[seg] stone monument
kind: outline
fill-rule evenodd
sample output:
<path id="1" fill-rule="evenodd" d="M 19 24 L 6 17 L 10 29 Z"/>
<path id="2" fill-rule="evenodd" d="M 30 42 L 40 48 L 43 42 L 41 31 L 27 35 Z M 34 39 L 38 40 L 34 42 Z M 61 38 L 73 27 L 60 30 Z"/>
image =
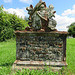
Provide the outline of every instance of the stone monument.
<path id="1" fill-rule="evenodd" d="M 15 32 L 16 36 L 16 60 L 13 65 L 13 68 L 16 69 L 21 69 L 23 68 L 28 69 L 26 68 L 31 69 L 42 69 L 46 67 L 44 66 L 52 67 L 53 70 L 58 70 L 65 66 L 67 66 L 66 61 L 66 42 L 67 32 L 62 31 L 62 32 L 57 30 L 56 27 L 55 29 L 57 23 L 56 22 L 56 21 L 52 18 L 56 16 L 54 15 L 56 12 L 55 10 L 54 12 L 54 7 L 55 6 L 51 5 L 48 7 L 46 7 L 46 3 L 41 0 L 40 0 L 34 8 L 33 7 L 31 4 L 29 8 L 28 6 L 26 9 L 28 11 L 29 17 L 29 23 L 28 21 L 29 27 L 26 27 L 24 31 L 17 31 Z"/>

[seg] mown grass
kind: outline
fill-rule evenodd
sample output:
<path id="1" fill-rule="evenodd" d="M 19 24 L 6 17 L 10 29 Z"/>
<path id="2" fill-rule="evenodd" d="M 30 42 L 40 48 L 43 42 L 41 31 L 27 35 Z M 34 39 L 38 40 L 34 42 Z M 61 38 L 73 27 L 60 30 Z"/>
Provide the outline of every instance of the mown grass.
<path id="1" fill-rule="evenodd" d="M 11 40 L 13 39 L 9 40 L 5 42 L 0 42 L 0 75 L 6 75 L 10 73 L 11 71 L 11 67 L 14 62 L 16 59 L 16 44 L 15 40 Z"/>
<path id="2" fill-rule="evenodd" d="M 7 75 L 12 74 L 11 71 L 12 64 L 13 64 L 16 59 L 16 41 L 12 39 L 10 40 L 9 40 L 5 42 L 0 42 L 0 75 Z M 73 39 L 67 39 L 67 54 L 66 52 L 67 56 L 67 60 L 66 58 L 68 65 L 66 69 L 62 69 L 60 73 L 60 75 L 75 75 L 75 38 L 71 38 Z M 54 73 L 53 72 L 48 70 L 49 69 L 44 69 L 46 70 L 30 70 L 32 71 L 28 70 L 22 70 L 22 72 L 18 71 L 13 75 L 58 75 L 58 72 Z"/>
<path id="3" fill-rule="evenodd" d="M 67 56 L 66 62 L 67 60 L 68 67 L 67 67 L 71 72 L 75 74 L 75 38 L 71 38 L 73 39 L 67 39 L 67 49 L 66 56 L 67 54 L 66 58 Z"/>

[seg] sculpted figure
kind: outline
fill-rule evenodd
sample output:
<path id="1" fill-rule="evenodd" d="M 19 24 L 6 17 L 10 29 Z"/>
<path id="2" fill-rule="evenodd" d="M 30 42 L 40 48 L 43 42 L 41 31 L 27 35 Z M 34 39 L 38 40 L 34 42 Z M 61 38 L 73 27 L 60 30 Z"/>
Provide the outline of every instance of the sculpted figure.
<path id="1" fill-rule="evenodd" d="M 29 23 L 28 23 L 31 28 L 32 24 L 32 18 L 33 10 L 33 6 L 31 4 L 29 8 L 28 6 L 26 9 L 28 11 L 29 17 Z"/>
<path id="2" fill-rule="evenodd" d="M 57 22 L 52 18 L 56 16 L 54 14 L 57 12 L 53 10 L 54 8 L 55 7 L 51 4 L 48 9 L 48 13 L 49 11 L 48 15 L 49 23 L 48 22 L 48 27 L 52 29 L 50 30 L 55 30 L 55 29 Z"/>
<path id="3" fill-rule="evenodd" d="M 52 31 L 55 30 L 56 24 L 57 24 L 55 20 L 52 18 L 55 17 L 54 14 L 56 11 L 52 10 L 54 9 L 53 5 L 50 5 L 48 9 L 46 6 L 46 3 L 41 0 L 40 0 L 38 4 L 33 8 L 33 7 L 31 4 L 30 7 L 25 8 L 28 10 L 28 14 L 30 15 L 29 18 L 29 23 L 28 23 L 31 29 L 35 31 L 40 30 L 48 31 Z"/>

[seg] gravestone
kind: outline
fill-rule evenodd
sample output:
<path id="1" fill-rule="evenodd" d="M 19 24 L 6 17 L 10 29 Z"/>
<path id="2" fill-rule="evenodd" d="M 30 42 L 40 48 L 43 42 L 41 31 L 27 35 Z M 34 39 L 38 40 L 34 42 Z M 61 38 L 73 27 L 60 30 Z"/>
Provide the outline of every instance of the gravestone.
<path id="1" fill-rule="evenodd" d="M 53 5 L 50 5 L 48 9 L 48 7 L 46 7 L 46 3 L 40 0 L 38 4 L 33 8 L 33 7 L 31 4 L 30 7 L 25 8 L 28 10 L 28 14 L 30 15 L 29 18 L 29 27 L 26 27 L 24 31 L 17 31 L 15 32 L 16 36 L 16 60 L 13 65 L 13 69 L 24 69 L 22 68 L 29 69 L 42 69 L 46 67 L 44 66 L 52 67 L 53 70 L 58 70 L 65 66 L 65 67 L 67 66 L 66 61 L 66 38 L 68 33 L 63 31 L 59 31 L 56 29 L 55 28 L 57 23 L 56 22 L 53 18 L 56 11 L 52 10 L 54 9 Z"/>

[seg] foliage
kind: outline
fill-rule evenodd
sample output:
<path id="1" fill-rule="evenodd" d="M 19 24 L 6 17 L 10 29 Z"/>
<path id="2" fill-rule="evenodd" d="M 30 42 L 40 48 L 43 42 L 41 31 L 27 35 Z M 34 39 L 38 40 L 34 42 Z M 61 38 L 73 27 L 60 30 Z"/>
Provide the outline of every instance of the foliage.
<path id="1" fill-rule="evenodd" d="M 17 15 L 13 14 L 9 14 L 8 12 L 3 11 L 3 6 L 1 6 L 0 9 L 0 41 L 6 41 L 4 40 L 9 39 L 15 36 L 14 31 L 19 30 L 24 30 L 26 28 L 24 27 L 28 25 L 26 21 L 21 18 L 20 19 Z"/>
<path id="2" fill-rule="evenodd" d="M 68 30 L 69 34 L 73 36 L 74 38 L 75 36 L 75 22 L 70 25 Z"/>
<path id="3" fill-rule="evenodd" d="M 12 39 L 10 40 L 8 40 L 4 42 L 0 42 L 0 75 L 12 75 L 11 70 L 13 64 L 16 59 L 16 41 Z M 65 57 L 67 57 L 66 61 L 67 59 L 67 63 L 68 65 L 66 69 L 63 68 L 62 70 L 61 70 L 59 75 L 75 75 L 75 39 L 73 38 L 71 39 L 67 39 L 67 53 L 66 51 L 67 56 Z M 58 75 L 57 71 L 56 73 L 53 73 L 51 70 L 49 73 L 48 69 L 46 70 L 40 70 L 42 71 L 38 70 L 34 70 L 30 71 L 28 70 L 24 70 L 20 72 L 21 71 L 17 71 L 14 75 Z"/>

